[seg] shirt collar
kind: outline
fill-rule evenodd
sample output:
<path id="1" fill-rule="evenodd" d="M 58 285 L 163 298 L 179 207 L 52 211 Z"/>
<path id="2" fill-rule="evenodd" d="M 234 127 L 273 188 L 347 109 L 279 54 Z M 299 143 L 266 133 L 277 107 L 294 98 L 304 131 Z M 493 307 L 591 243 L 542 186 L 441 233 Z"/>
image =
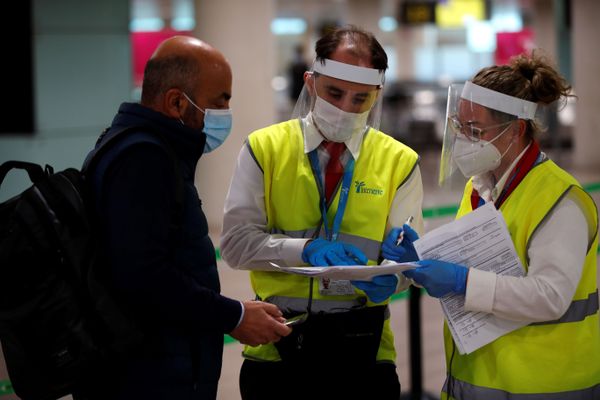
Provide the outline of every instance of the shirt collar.
<path id="1" fill-rule="evenodd" d="M 492 172 L 487 172 L 481 175 L 474 176 L 472 181 L 473 187 L 486 202 L 492 201 L 495 202 L 501 194 L 508 179 L 515 166 L 524 155 L 527 150 L 531 145 L 531 143 L 522 150 L 522 151 L 513 161 L 498 181 L 494 185 L 494 178 Z"/>
<path id="2" fill-rule="evenodd" d="M 315 149 L 325 140 L 314 124 L 311 112 L 305 118 L 301 119 L 301 124 L 303 128 L 304 142 L 304 149 L 305 153 L 309 153 Z M 359 156 L 361 147 L 365 133 L 369 129 L 365 129 L 359 133 L 356 133 L 344 143 L 356 161 Z"/>

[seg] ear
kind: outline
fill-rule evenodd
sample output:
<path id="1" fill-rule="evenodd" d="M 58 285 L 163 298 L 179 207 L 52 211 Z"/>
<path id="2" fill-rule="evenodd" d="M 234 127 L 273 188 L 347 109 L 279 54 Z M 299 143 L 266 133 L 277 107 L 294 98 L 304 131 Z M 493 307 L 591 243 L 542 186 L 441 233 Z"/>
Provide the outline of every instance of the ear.
<path id="1" fill-rule="evenodd" d="M 188 105 L 187 100 L 180 90 L 176 88 L 170 88 L 165 94 L 163 98 L 163 113 L 172 118 L 179 119 L 183 116 L 185 110 Z"/>
<path id="2" fill-rule="evenodd" d="M 517 142 L 524 138 L 526 134 L 527 127 L 527 123 L 526 121 L 522 119 L 518 119 L 517 122 L 517 127 L 515 130 L 516 133 L 513 137 L 515 142 Z"/>
<path id="3" fill-rule="evenodd" d="M 314 72 L 306 71 L 303 76 L 305 85 L 307 88 L 311 96 L 314 96 L 315 82 Z"/>

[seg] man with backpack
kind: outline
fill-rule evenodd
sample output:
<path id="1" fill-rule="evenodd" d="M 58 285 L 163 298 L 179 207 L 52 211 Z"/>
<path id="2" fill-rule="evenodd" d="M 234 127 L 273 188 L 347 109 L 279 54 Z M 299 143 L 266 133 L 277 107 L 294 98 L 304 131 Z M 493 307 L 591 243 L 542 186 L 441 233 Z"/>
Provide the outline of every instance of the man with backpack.
<path id="1" fill-rule="evenodd" d="M 112 399 L 215 399 L 221 369 L 223 334 L 228 333 L 242 343 L 256 345 L 277 341 L 291 331 L 283 322 L 282 314 L 276 306 L 258 301 L 237 301 L 221 295 L 214 248 L 208 234 L 208 227 L 194 183 L 195 167 L 200 157 L 223 143 L 231 130 L 231 112 L 229 108 L 232 80 L 230 65 L 218 50 L 197 39 L 179 36 L 163 41 L 146 66 L 140 104 L 122 103 L 108 131 L 101 137 L 97 146 L 125 128 L 132 127 L 105 152 L 90 173 L 95 212 L 101 235 L 100 239 L 107 268 L 107 285 L 126 314 L 137 323 L 144 336 L 143 343 L 136 352 L 114 362 L 109 386 L 101 391 L 92 385 L 78 397 Z"/>

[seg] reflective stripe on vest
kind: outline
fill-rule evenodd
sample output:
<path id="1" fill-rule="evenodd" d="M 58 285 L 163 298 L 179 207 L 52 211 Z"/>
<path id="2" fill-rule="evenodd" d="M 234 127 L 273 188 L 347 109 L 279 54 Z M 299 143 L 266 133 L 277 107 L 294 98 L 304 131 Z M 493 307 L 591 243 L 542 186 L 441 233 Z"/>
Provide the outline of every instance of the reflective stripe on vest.
<path id="1" fill-rule="evenodd" d="M 589 294 L 589 295 L 586 299 L 576 300 L 572 301 L 569 307 L 562 317 L 556 320 L 537 322 L 529 325 L 544 325 L 561 323 L 581 321 L 587 317 L 593 315 L 599 311 L 599 293 L 597 289 L 595 292 Z"/>
<path id="2" fill-rule="evenodd" d="M 299 120 L 291 120 L 253 132 L 248 138 L 248 148 L 264 175 L 265 207 L 267 218 L 267 232 L 280 233 L 297 238 L 313 237 L 321 220 L 320 199 L 318 189 L 308 156 L 304 151 L 304 140 Z M 387 218 L 397 190 L 412 173 L 418 162 L 418 156 L 413 150 L 379 131 L 369 129 L 364 137 L 359 158 L 355 162 L 352 184 L 339 233 L 338 240 L 356 245 L 368 256 L 370 265 L 376 263 L 379 257 L 381 242 L 385 233 Z M 252 287 L 259 298 L 284 299 L 293 307 L 302 306 L 298 311 L 306 310 L 310 279 L 301 276 L 274 272 L 250 271 Z M 332 309 L 331 305 L 340 302 L 344 304 L 366 303 L 367 307 L 373 305 L 360 290 L 356 289 L 355 294 L 340 296 L 326 296 L 319 293 L 318 280 L 313 281 L 313 311 L 317 303 L 325 309 Z M 396 357 L 393 338 L 388 319 L 385 323 L 377 359 L 395 362 Z M 244 348 L 244 355 L 249 358 L 273 361 L 281 359 L 273 345 Z M 327 212 L 329 227 L 337 210 L 340 192 L 339 187 Z"/>
<path id="3" fill-rule="evenodd" d="M 366 238 L 346 233 L 340 233 L 337 240 L 343 242 L 355 245 L 360 248 L 369 259 L 374 260 L 378 259 L 382 241 L 373 240 Z M 285 231 L 281 229 L 272 229 L 270 233 L 275 234 L 282 234 L 294 238 L 313 238 L 316 228 L 310 228 L 312 229 L 297 231 Z M 325 238 L 325 234 L 323 230 L 320 233 L 320 237 Z"/>
<path id="4" fill-rule="evenodd" d="M 452 379 L 451 385 L 453 393 L 452 399 L 461 400 L 479 399 L 494 400 L 579 400 L 590 399 L 588 400 L 600 399 L 600 384 L 587 388 L 583 389 L 557 393 L 541 393 L 537 394 L 523 393 L 511 393 L 497 389 L 479 387 L 456 379 Z M 446 381 L 443 388 L 443 392 L 447 393 L 449 381 Z"/>
<path id="5" fill-rule="evenodd" d="M 366 305 L 365 298 L 361 297 L 354 300 L 347 301 L 325 300 L 313 300 L 311 306 L 311 313 L 333 313 L 346 312 Z M 283 296 L 275 296 L 263 300 L 276 305 L 283 312 L 299 312 L 307 309 L 308 301 L 307 299 L 285 297 Z M 389 307 L 386 307 L 383 318 L 388 319 L 390 315 Z"/>
<path id="6" fill-rule="evenodd" d="M 314 313 L 324 312 L 329 313 L 345 312 L 355 308 L 358 308 L 366 305 L 366 298 L 361 297 L 349 300 L 339 300 L 329 299 L 325 300 L 321 299 L 313 299 L 311 305 L 311 311 Z M 307 311 L 309 299 L 305 298 L 278 296 L 273 296 L 262 300 L 277 305 L 280 310 L 284 313 L 297 313 Z"/>
<path id="7" fill-rule="evenodd" d="M 446 325 L 444 329 L 446 358 L 453 361 L 449 367 L 452 376 L 449 381 L 454 398 L 474 400 L 501 399 L 597 399 L 600 381 L 600 327 L 597 279 L 598 213 L 592 199 L 581 187 L 576 180 L 549 160 L 533 168 L 500 208 L 524 268 L 529 268 L 528 249 L 532 237 L 554 208 L 566 196 L 576 202 L 584 214 L 588 223 L 588 248 L 581 277 L 568 310 L 557 320 L 531 324 L 511 332 L 470 354 L 452 356 L 454 344 Z M 466 186 L 457 218 L 471 211 L 471 180 Z"/>

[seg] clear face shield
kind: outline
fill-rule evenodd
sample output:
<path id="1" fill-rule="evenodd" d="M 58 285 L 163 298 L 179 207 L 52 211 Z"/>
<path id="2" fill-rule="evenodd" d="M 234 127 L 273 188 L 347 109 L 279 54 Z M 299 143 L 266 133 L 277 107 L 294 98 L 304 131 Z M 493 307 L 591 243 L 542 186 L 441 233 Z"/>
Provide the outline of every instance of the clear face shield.
<path id="1" fill-rule="evenodd" d="M 443 143 L 440 163 L 439 180 L 440 186 L 455 187 L 464 185 L 465 179 L 491 171 L 498 167 L 503 156 L 494 145 L 495 141 L 508 131 L 512 123 L 518 119 L 533 120 L 540 120 L 541 109 L 534 103 L 485 88 L 468 81 L 464 84 L 454 84 L 449 87 Z"/>
<path id="2" fill-rule="evenodd" d="M 301 118 L 304 124 L 314 125 L 324 138 L 330 141 L 343 142 L 349 139 L 356 134 L 362 134 L 368 126 L 378 129 L 380 124 L 381 116 L 381 91 L 384 79 L 384 74 L 376 69 L 361 67 L 326 59 L 322 61 L 315 61 L 312 68 L 305 77 L 305 83 L 294 109 L 292 119 Z"/>

